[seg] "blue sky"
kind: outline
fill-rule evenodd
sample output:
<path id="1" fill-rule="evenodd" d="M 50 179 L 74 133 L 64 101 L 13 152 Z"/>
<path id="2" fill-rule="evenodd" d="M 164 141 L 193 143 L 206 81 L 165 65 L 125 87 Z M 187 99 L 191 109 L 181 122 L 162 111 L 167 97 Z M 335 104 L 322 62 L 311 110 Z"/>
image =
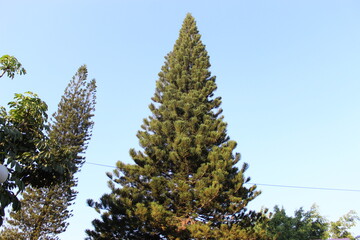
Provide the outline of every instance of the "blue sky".
<path id="1" fill-rule="evenodd" d="M 97 105 L 93 135 L 86 155 L 89 162 L 114 166 L 117 160 L 131 162 L 128 152 L 130 148 L 140 149 L 136 135 L 144 118 L 150 114 L 148 106 L 153 95 L 157 78 L 166 54 L 171 51 L 186 13 L 191 12 L 196 19 L 199 29 L 210 56 L 212 73 L 217 76 L 218 89 L 215 94 L 223 98 L 222 106 L 230 137 L 238 142 L 237 150 L 251 167 L 246 173 L 254 183 L 333 188 L 359 189 L 360 147 L 360 31 L 360 2 L 344 0 L 293 0 L 224 1 L 198 0 L 167 1 L 163 0 L 75 1 L 1 1 L 1 21 L 0 55 L 7 54 L 14 55 L 22 62 L 28 73 L 13 80 L 1 78 L 0 105 L 4 105 L 12 99 L 14 93 L 33 91 L 48 103 L 50 112 L 54 112 L 67 83 L 82 64 L 87 64 L 90 78 L 96 78 L 98 86 Z M 351 209 L 360 213 L 359 192 L 349 192 L 299 189 L 258 186 L 263 193 L 250 204 L 250 208 L 259 209 L 263 206 L 271 208 L 276 204 L 285 207 L 289 213 L 300 207 L 310 208 L 313 203 L 319 205 L 321 214 L 334 221 Z M 108 192 L 106 172 L 113 169 L 86 163 L 79 174 L 78 196 L 68 230 L 60 237 L 65 240 L 85 238 L 84 230 L 91 227 L 91 221 L 99 215 L 86 205 L 86 198 L 98 199 L 103 193 Z M 353 230 L 360 235 L 360 227 Z"/>

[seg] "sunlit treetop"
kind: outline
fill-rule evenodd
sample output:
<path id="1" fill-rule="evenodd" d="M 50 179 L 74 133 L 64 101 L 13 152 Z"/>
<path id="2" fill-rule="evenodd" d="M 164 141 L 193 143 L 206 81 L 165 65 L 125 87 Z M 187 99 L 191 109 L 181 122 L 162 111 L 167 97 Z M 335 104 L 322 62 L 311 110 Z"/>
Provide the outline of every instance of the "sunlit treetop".
<path id="1" fill-rule="evenodd" d="M 26 74 L 26 70 L 23 68 L 21 63 L 13 56 L 7 55 L 3 55 L 0 59 L 0 69 L 1 73 L 0 74 L 0 78 L 4 76 L 6 74 L 9 78 L 13 79 L 16 73 L 22 75 Z"/>

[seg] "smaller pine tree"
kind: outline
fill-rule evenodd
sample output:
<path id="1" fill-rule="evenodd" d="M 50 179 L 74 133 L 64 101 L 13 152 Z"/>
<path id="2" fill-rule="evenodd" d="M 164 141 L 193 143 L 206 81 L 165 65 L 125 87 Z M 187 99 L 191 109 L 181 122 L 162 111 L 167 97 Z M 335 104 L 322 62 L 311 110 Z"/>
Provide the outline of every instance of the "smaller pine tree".
<path id="1" fill-rule="evenodd" d="M 6 226 L 0 234 L 0 240 L 10 240 L 14 239 L 23 240 L 33 240 L 37 239 L 48 240 L 58 240 L 57 235 L 65 231 L 68 225 L 66 221 L 72 214 L 68 208 L 72 203 L 66 199 L 72 194 L 64 191 L 64 186 L 67 191 L 69 191 L 67 184 L 61 184 L 50 187 L 34 188 L 28 186 L 22 195 L 23 199 L 21 201 L 22 207 L 20 211 L 11 213 L 9 219 L 7 219 Z"/>
<path id="2" fill-rule="evenodd" d="M 70 179 L 65 182 L 47 187 L 38 188 L 28 187 L 22 196 L 22 210 L 10 214 L 11 218 L 7 222 L 8 226 L 0 233 L 0 239 L 24 239 L 28 240 L 47 239 L 59 239 L 55 236 L 65 231 L 68 225 L 66 220 L 73 215 L 68 208 L 72 205 L 73 201 L 76 197 L 77 193 L 74 188 L 78 184 L 74 174 L 79 171 L 85 160 L 84 154 L 91 136 L 91 131 L 94 124 L 92 119 L 95 108 L 96 90 L 96 84 L 95 80 L 87 81 L 87 70 L 86 66 L 82 66 L 67 86 L 59 104 L 57 112 L 53 116 L 53 122 L 50 126 L 48 135 L 51 142 L 51 155 L 56 159 L 69 162 L 68 166 L 72 166 Z"/>

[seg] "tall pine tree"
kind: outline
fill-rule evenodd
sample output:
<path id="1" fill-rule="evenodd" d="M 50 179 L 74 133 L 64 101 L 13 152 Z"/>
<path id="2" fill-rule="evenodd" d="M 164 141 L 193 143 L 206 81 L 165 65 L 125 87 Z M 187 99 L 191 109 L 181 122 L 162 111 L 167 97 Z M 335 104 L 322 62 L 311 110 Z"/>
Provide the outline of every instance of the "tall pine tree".
<path id="1" fill-rule="evenodd" d="M 82 66 L 67 86 L 59 104 L 57 112 L 53 116 L 53 123 L 50 125 L 49 138 L 51 142 L 51 153 L 55 158 L 73 162 L 72 176 L 70 181 L 48 187 L 38 188 L 28 187 L 23 195 L 22 204 L 22 208 L 20 211 L 11 213 L 11 217 L 8 221 L 9 226 L 0 233 L 0 239 L 27 239 L 31 240 L 44 239 L 59 239 L 55 236 L 65 231 L 68 225 L 66 221 L 71 216 L 71 212 L 68 208 L 73 202 L 77 194 L 74 188 L 77 184 L 77 180 L 73 174 L 79 171 L 85 159 L 84 154 L 91 136 L 91 131 L 94 124 L 92 119 L 95 108 L 96 90 L 96 83 L 94 79 L 90 81 L 87 78 L 87 70 L 86 66 Z"/>
<path id="2" fill-rule="evenodd" d="M 101 218 L 93 221 L 94 230 L 86 230 L 89 239 L 256 239 L 250 229 L 255 213 L 246 210 L 247 204 L 259 194 L 254 186 L 247 188 L 243 185 L 250 180 L 243 175 L 248 166 L 244 163 L 239 170 L 235 165 L 240 161 L 240 155 L 233 152 L 237 143 L 231 140 L 226 132 L 227 125 L 223 120 L 220 97 L 213 97 L 216 89 L 215 77 L 211 75 L 209 57 L 197 28 L 194 18 L 189 13 L 185 19 L 172 52 L 167 55 L 156 85 L 155 94 L 149 107 L 153 115 L 144 120 L 141 131 L 137 134 L 143 151 L 130 150 L 130 155 L 136 164 L 127 164 L 117 161 L 117 168 L 111 175 L 109 172 L 111 193 L 103 195 L 99 202 L 87 201 L 93 207 L 101 214 Z"/>

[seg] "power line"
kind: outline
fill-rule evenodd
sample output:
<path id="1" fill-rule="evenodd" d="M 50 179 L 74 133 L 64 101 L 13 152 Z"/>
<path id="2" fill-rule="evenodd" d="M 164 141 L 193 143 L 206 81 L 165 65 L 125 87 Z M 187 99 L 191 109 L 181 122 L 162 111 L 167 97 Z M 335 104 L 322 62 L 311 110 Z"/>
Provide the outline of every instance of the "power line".
<path id="1" fill-rule="evenodd" d="M 318 190 L 335 191 L 339 191 L 356 192 L 360 192 L 360 189 L 350 189 L 336 188 L 332 188 L 316 187 L 300 186 L 282 185 L 272 184 L 254 183 L 245 183 L 248 184 L 256 185 L 260 186 L 275 187 L 286 188 L 301 189 Z"/>
<path id="2" fill-rule="evenodd" d="M 274 184 L 256 183 L 246 183 L 244 184 L 258 185 L 256 186 L 273 187 L 284 188 L 299 189 L 318 190 L 330 191 L 334 191 L 353 192 L 360 192 L 360 189 L 353 189 L 335 188 L 316 187 L 302 186 L 284 185 Z M 116 168 L 118 167 L 104 164 L 95 163 L 86 161 L 85 163 L 99 166 L 112 168 Z"/>
<path id="3" fill-rule="evenodd" d="M 112 168 L 116 168 L 116 166 L 107 165 L 103 164 L 95 163 L 86 161 L 85 163 L 99 166 L 108 167 Z"/>

